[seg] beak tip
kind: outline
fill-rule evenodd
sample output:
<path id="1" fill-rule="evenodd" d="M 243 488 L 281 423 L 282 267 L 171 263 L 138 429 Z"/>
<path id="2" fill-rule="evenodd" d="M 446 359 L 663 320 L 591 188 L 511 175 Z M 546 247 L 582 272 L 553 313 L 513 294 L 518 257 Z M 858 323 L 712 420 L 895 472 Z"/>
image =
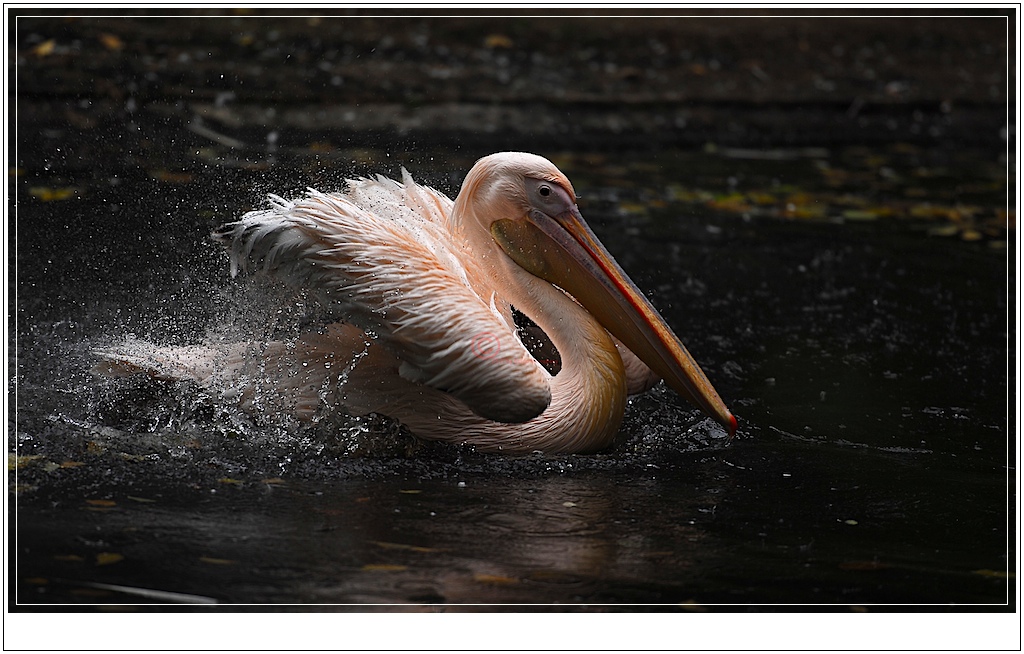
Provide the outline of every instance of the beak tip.
<path id="1" fill-rule="evenodd" d="M 726 425 L 729 433 L 729 437 L 730 441 L 734 436 L 738 428 L 738 423 L 736 418 L 731 412 L 727 414 L 728 416 L 728 425 Z"/>

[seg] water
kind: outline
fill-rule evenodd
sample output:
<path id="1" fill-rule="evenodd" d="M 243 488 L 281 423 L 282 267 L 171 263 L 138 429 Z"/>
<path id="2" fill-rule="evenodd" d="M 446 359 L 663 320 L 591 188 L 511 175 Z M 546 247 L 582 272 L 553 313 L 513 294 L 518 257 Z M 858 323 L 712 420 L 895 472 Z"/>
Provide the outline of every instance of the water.
<path id="1" fill-rule="evenodd" d="M 257 318 L 286 330 L 302 310 L 260 305 L 273 293 L 249 281 L 227 279 L 225 257 L 205 238 L 211 227 L 245 210 L 253 189 L 274 184 L 275 170 L 236 181 L 237 172 L 211 168 L 176 192 L 157 180 L 103 189 L 80 199 L 44 202 L 22 194 L 18 235 L 16 405 L 17 599 L 27 605 L 201 601 L 253 604 L 510 604 L 635 605 L 830 604 L 1004 604 L 1007 591 L 1007 331 L 1005 233 L 977 241 L 934 235 L 939 222 L 884 219 L 835 222 L 832 208 L 811 219 L 702 206 L 674 198 L 681 180 L 699 190 L 704 180 L 686 173 L 733 165 L 719 152 L 685 152 L 617 158 L 617 169 L 565 155 L 560 162 L 583 197 L 582 210 L 619 260 L 675 327 L 740 419 L 740 435 L 730 444 L 716 426 L 663 387 L 632 401 L 618 444 L 603 455 L 502 457 L 416 441 L 385 423 L 330 418 L 313 428 L 247 417 L 212 401 L 192 386 L 140 379 L 108 380 L 90 374 L 92 348 L 130 336 L 163 342 L 186 343 Z M 778 166 L 746 162 L 747 177 L 779 175 Z M 813 195 L 817 177 L 790 177 Z"/>
<path id="2" fill-rule="evenodd" d="M 734 128 L 743 108 L 724 106 L 715 132 L 695 130 L 705 106 L 655 148 L 632 131 L 583 124 L 554 138 L 538 117 L 536 131 L 467 131 L 454 141 L 451 128 L 365 135 L 321 120 L 345 122 L 302 95 L 266 127 L 239 108 L 240 123 L 188 120 L 211 107 L 182 108 L 170 68 L 187 80 L 217 67 L 191 65 L 198 56 L 148 23 L 144 46 L 157 54 L 122 68 L 115 42 L 96 60 L 74 53 L 98 42 L 87 21 L 61 23 L 60 30 L 89 32 L 53 47 L 72 73 L 46 67 L 44 26 L 22 31 L 22 68 L 59 76 L 52 98 L 39 75 L 20 77 L 32 111 L 22 111 L 14 177 L 16 274 L 11 277 L 9 458 L 13 610 L 38 611 L 74 606 L 231 604 L 422 611 L 558 605 L 584 611 L 773 608 L 790 605 L 875 611 L 905 605 L 940 610 L 1012 611 L 1014 576 L 1013 484 L 1017 452 L 1007 396 L 1013 383 L 1008 261 L 1014 258 L 1015 216 L 1007 211 L 1005 135 L 978 104 L 955 110 L 840 109 L 858 130 L 832 134 L 830 107 L 807 105 L 807 135 L 776 106 L 777 134 Z M 225 253 L 207 237 L 211 229 L 265 203 L 264 194 L 338 188 L 345 176 L 409 169 L 415 177 L 453 195 L 474 159 L 491 151 L 516 148 L 538 151 L 554 160 L 575 184 L 584 217 L 681 337 L 740 421 L 735 440 L 662 386 L 632 401 L 617 444 L 601 455 L 504 457 L 417 441 L 385 421 L 329 416 L 313 427 L 239 414 L 188 384 L 95 377 L 93 349 L 132 338 L 180 345 L 226 335 L 295 333 L 308 310 L 287 293 L 229 277 Z M 134 92 L 86 107 L 72 78 L 90 60 Z M 232 83 L 258 105 L 260 87 L 241 65 L 202 92 Z M 247 51 L 253 35 L 240 32 L 209 47 Z M 617 118 L 615 109 L 569 107 L 585 117 Z M 204 96 L 215 107 L 230 109 L 235 98 Z M 267 62 L 260 85 L 282 72 Z"/>

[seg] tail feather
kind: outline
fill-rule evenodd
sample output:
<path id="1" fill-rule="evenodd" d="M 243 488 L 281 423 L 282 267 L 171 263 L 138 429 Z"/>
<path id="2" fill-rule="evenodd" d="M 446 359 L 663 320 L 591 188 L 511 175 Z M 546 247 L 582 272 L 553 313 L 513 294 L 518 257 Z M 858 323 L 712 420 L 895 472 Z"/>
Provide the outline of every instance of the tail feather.
<path id="1" fill-rule="evenodd" d="M 225 378 L 241 366 L 244 348 L 235 345 L 220 349 L 208 346 L 197 345 L 181 347 L 166 347 L 140 341 L 127 343 L 113 348 L 93 351 L 103 359 L 93 367 L 93 371 L 107 376 L 118 377 L 143 373 L 160 380 L 175 381 L 192 380 L 209 387 L 219 378 Z"/>
<path id="2" fill-rule="evenodd" d="M 367 348 L 365 333 L 351 325 L 335 324 L 327 327 L 323 333 L 309 333 L 291 342 L 275 341 L 266 343 L 244 342 L 213 346 L 201 345 L 166 347 L 140 341 L 132 341 L 116 347 L 93 351 L 102 359 L 92 370 L 98 374 L 115 377 L 143 374 L 165 381 L 191 381 L 255 414 L 285 413 L 301 420 L 310 420 L 336 404 L 337 388 L 347 375 L 349 363 Z"/>

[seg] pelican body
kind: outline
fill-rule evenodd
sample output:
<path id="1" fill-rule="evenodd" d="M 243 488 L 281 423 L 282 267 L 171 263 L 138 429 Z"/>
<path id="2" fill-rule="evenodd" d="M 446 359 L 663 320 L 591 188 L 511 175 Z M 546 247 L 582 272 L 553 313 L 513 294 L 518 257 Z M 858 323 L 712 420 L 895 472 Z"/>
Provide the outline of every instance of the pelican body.
<path id="1" fill-rule="evenodd" d="M 483 157 L 471 168 L 455 201 L 430 188 L 415 183 L 404 168 L 402 182 L 384 178 L 349 180 L 343 193 L 312 191 L 293 202 L 271 195 L 271 206 L 216 229 L 213 237 L 229 249 L 231 272 L 258 271 L 312 292 L 337 321 L 290 342 L 104 351 L 110 372 L 143 371 L 166 378 L 189 378 L 220 388 L 254 410 L 266 410 L 273 396 L 279 408 L 308 419 L 327 407 L 340 406 L 354 415 L 377 413 L 395 418 L 420 438 L 472 445 L 485 452 L 594 452 L 609 446 L 620 428 L 628 395 L 645 391 L 660 379 L 734 434 L 737 422 L 671 328 L 614 260 L 581 217 L 570 180 L 549 161 L 533 154 L 508 152 Z M 562 362 L 553 375 L 522 342 L 512 308 L 527 316 L 550 340 Z"/>

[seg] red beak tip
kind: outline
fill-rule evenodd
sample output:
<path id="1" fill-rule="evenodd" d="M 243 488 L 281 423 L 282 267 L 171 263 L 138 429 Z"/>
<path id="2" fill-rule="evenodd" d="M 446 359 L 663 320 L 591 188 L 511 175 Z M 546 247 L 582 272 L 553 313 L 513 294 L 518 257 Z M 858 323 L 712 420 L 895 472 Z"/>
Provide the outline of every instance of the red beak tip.
<path id="1" fill-rule="evenodd" d="M 734 436 L 738 428 L 738 423 L 736 417 L 730 413 L 729 416 L 729 423 L 728 425 L 729 437 L 731 440 Z"/>

